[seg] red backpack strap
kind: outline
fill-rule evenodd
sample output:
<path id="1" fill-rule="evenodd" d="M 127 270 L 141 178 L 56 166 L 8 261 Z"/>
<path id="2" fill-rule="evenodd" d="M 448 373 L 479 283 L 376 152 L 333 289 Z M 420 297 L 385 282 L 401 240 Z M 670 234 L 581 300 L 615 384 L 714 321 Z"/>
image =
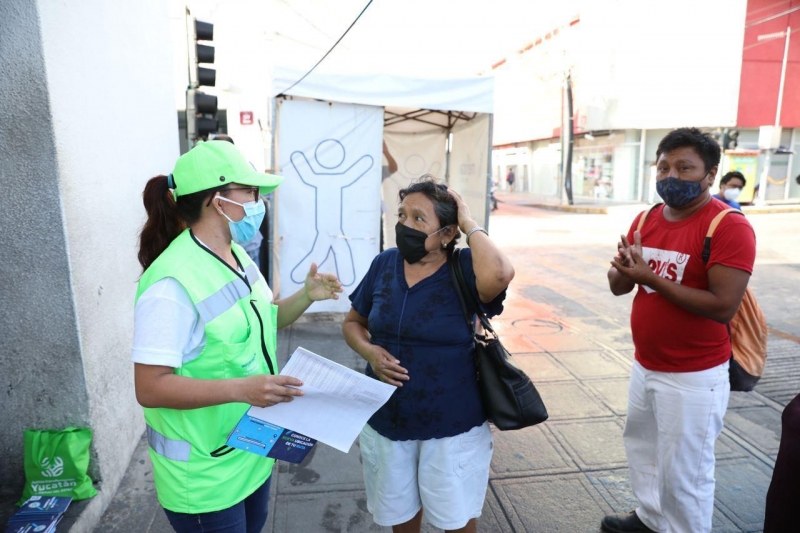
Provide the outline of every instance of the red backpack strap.
<path id="1" fill-rule="evenodd" d="M 711 239 L 717 227 L 725 216 L 730 213 L 735 213 L 744 216 L 743 212 L 737 209 L 730 208 L 718 213 L 712 220 L 707 231 L 704 241 L 702 256 L 703 263 L 706 264 L 710 258 Z"/>

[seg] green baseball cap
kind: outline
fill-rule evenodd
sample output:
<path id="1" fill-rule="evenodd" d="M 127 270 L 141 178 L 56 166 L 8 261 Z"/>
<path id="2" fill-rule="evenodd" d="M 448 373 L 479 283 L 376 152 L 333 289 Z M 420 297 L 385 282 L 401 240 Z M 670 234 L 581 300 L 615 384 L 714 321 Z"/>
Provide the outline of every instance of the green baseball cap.
<path id="1" fill-rule="evenodd" d="M 177 160 L 172 174 L 168 177 L 169 185 L 173 192 L 175 198 L 233 183 L 259 187 L 261 194 L 266 194 L 272 191 L 283 181 L 284 177 L 259 172 L 246 160 L 236 146 L 229 142 L 221 140 L 200 142 L 192 149 Z"/>

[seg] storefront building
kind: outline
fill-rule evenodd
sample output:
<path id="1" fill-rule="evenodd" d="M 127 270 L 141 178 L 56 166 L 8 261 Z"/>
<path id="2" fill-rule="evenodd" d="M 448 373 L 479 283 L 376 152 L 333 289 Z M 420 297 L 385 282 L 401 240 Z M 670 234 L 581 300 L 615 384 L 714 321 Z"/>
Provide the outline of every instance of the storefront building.
<path id="1" fill-rule="evenodd" d="M 537 203 L 563 203 L 561 133 L 566 96 L 565 83 L 568 74 L 573 94 L 573 124 L 572 191 L 576 203 L 658 202 L 655 192 L 655 156 L 658 143 L 675 127 L 694 126 L 716 135 L 722 143 L 724 131 L 738 133 L 734 150 L 726 149 L 718 176 L 730 170 L 741 170 L 749 181 L 740 200 L 753 201 L 755 187 L 763 180 L 768 203 L 800 202 L 800 157 L 796 156 L 800 146 L 800 31 L 786 50 L 779 29 L 800 25 L 800 0 L 773 7 L 768 0 L 710 0 L 693 6 L 694 17 L 686 18 L 668 2 L 645 6 L 632 0 L 618 2 L 625 10 L 625 22 L 610 36 L 607 29 L 621 15 L 590 2 L 578 14 L 493 66 L 496 84 L 493 175 L 502 191 L 510 188 L 505 179 L 510 168 L 515 173 L 514 191 L 531 195 Z M 759 127 L 775 123 L 784 51 L 788 51 L 779 124 L 783 125 L 778 149 L 767 151 L 759 147 Z M 654 39 L 649 33 L 656 14 L 662 24 L 670 24 L 669 19 L 698 38 L 686 43 Z M 715 80 L 711 83 L 664 83 L 663 66 L 687 57 L 697 57 L 696 61 L 681 61 L 681 80 Z M 702 29 L 706 19 L 698 10 L 708 13 L 720 30 L 712 35 Z M 698 57 L 696 51 L 705 47 L 714 51 L 712 61 Z M 641 41 L 642 47 L 630 46 Z"/>

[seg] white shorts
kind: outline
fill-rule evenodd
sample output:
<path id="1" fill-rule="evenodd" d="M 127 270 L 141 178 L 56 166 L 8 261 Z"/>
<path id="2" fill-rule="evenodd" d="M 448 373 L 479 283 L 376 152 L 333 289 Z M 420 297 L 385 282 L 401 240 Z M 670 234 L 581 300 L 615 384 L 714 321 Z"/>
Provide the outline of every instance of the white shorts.
<path id="1" fill-rule="evenodd" d="M 359 436 L 366 489 L 368 510 L 372 513 L 374 521 L 381 526 L 395 526 L 411 520 L 422 507 L 426 520 L 436 527 L 447 530 L 463 528 L 471 519 L 481 515 L 487 488 L 493 444 L 492 433 L 487 422 L 462 434 L 447 438 L 425 440 L 393 441 L 382 436 L 367 424 Z"/>

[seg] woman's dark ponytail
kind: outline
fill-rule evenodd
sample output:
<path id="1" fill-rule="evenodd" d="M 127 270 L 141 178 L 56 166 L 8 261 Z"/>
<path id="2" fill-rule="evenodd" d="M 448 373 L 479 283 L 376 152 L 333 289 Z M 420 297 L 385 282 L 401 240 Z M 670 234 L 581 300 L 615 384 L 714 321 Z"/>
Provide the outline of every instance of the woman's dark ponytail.
<path id="1" fill-rule="evenodd" d="M 218 192 L 229 187 L 225 185 L 186 195 L 180 195 L 176 203 L 169 188 L 167 176 L 161 175 L 149 179 L 143 193 L 143 202 L 147 215 L 147 220 L 140 234 L 140 243 L 138 259 L 145 271 L 155 260 L 185 228 L 199 220 L 204 206 L 209 198 Z"/>
<path id="2" fill-rule="evenodd" d="M 138 260 L 145 271 L 155 260 L 183 230 L 186 226 L 180 215 L 175 201 L 168 187 L 167 176 L 160 175 L 150 179 L 146 184 L 143 194 L 143 202 L 147 215 L 147 220 L 141 231 Z"/>

